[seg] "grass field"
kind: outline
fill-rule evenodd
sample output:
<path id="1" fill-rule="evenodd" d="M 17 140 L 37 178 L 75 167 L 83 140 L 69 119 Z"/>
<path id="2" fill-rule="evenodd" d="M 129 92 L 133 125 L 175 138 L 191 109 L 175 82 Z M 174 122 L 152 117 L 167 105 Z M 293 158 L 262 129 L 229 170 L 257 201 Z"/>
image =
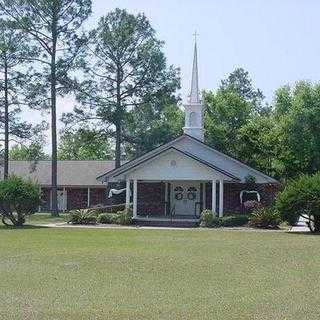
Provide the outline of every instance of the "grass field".
<path id="1" fill-rule="evenodd" d="M 300 235 L 283 232 L 268 232 L 213 230 L 97 230 L 39 228 L 29 229 L 0 230 L 0 319 L 144 319 L 319 319 L 320 291 L 320 254 L 319 237 L 311 235 Z"/>

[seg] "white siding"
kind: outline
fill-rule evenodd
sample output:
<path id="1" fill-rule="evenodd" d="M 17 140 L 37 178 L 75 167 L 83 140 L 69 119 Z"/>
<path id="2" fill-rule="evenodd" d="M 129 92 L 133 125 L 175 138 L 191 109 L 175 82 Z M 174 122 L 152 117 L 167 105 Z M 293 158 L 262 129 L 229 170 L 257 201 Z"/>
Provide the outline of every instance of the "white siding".
<path id="1" fill-rule="evenodd" d="M 147 180 L 210 180 L 214 178 L 219 179 L 231 180 L 230 178 L 203 164 L 175 150 L 170 150 L 142 164 L 137 168 L 127 173 L 126 177 L 130 179 Z"/>

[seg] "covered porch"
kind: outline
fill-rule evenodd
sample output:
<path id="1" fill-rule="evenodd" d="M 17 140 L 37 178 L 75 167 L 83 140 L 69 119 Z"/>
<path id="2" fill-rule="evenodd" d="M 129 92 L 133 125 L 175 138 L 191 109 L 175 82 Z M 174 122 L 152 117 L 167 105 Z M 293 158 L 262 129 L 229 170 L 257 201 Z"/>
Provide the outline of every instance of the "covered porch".
<path id="1" fill-rule="evenodd" d="M 214 179 L 210 181 L 206 180 L 169 180 L 149 181 L 151 180 L 126 179 L 126 208 L 131 208 L 133 213 L 133 219 L 136 221 L 169 221 L 173 222 L 186 221 L 198 221 L 201 213 L 204 209 L 210 209 L 217 216 L 222 217 L 224 210 L 224 179 Z"/>

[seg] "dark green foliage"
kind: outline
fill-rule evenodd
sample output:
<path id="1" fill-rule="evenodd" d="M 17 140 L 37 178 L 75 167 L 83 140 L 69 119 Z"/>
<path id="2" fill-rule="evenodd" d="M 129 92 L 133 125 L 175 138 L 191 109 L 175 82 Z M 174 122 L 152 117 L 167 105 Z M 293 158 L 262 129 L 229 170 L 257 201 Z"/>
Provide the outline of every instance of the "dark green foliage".
<path id="1" fill-rule="evenodd" d="M 68 217 L 68 223 L 77 224 L 85 224 L 83 225 L 100 223 L 103 224 L 113 224 L 126 225 L 130 225 L 132 221 L 132 214 L 126 210 L 120 211 L 116 213 L 100 213 L 100 210 L 90 209 L 81 209 L 77 210 L 73 210 L 69 212 Z"/>
<path id="2" fill-rule="evenodd" d="M 114 213 L 100 213 L 98 216 L 97 221 L 98 223 L 105 224 L 117 224 L 118 220 L 118 214 Z"/>
<path id="3" fill-rule="evenodd" d="M 221 226 L 226 227 L 238 227 L 247 225 L 248 221 L 249 221 L 249 217 L 248 215 L 236 214 L 235 215 L 225 216 L 221 218 L 220 219 L 219 217 Z"/>
<path id="4" fill-rule="evenodd" d="M 316 232 L 320 232 L 320 172 L 311 176 L 307 175 L 302 176 L 288 183 L 284 190 L 278 194 L 276 201 L 276 207 L 284 220 L 293 225 L 302 217 L 306 219 L 310 230 Z"/>
<path id="5" fill-rule="evenodd" d="M 47 160 L 49 159 L 49 155 L 45 154 L 44 150 L 43 149 L 43 144 L 42 144 L 38 142 L 34 142 L 27 146 L 28 145 L 16 145 L 10 149 L 9 155 L 9 159 L 12 160 L 19 160 L 32 161 L 43 160 Z"/>
<path id="6" fill-rule="evenodd" d="M 117 224 L 124 225 L 130 225 L 132 222 L 132 215 L 130 211 L 124 210 L 122 211 L 118 211 L 117 214 L 117 218 L 116 220 Z"/>
<path id="7" fill-rule="evenodd" d="M 263 106 L 263 102 L 264 96 L 260 89 L 255 89 L 252 84 L 252 81 L 249 75 L 249 72 L 244 70 L 243 68 L 237 68 L 229 75 L 227 79 L 222 80 L 220 88 L 222 90 L 230 90 L 236 93 L 240 97 L 252 105 L 253 109 L 256 113 L 263 113 L 268 112 L 267 106 Z"/>
<path id="8" fill-rule="evenodd" d="M 218 217 L 213 215 L 211 210 L 205 210 L 201 213 L 200 220 L 200 226 L 203 227 L 215 228 L 222 227 L 236 227 L 245 226 L 248 222 L 248 215 L 235 214 L 233 215 L 227 215 L 223 217 Z"/>
<path id="9" fill-rule="evenodd" d="M 58 156 L 59 160 L 110 160 L 114 158 L 113 154 L 114 154 L 109 139 L 106 135 L 102 134 L 98 131 L 86 129 L 79 129 L 79 130 L 70 132 L 66 132 L 61 136 L 58 151 Z"/>
<path id="10" fill-rule="evenodd" d="M 57 104 L 57 97 L 65 95 L 71 91 L 73 82 L 70 76 L 70 72 L 76 68 L 75 59 L 79 52 L 85 41 L 80 33 L 82 23 L 87 19 L 91 12 L 91 0 L 56 0 L 52 1 L 44 0 L 0 0 L 0 14 L 8 17 L 14 29 L 28 35 L 31 43 L 35 45 L 36 50 L 26 58 L 29 60 L 38 62 L 37 66 L 28 87 L 26 100 L 29 105 L 36 109 L 46 109 L 51 111 L 51 126 L 52 162 L 51 166 L 52 202 L 52 214 L 58 216 L 57 195 L 57 120 L 56 116 Z"/>
<path id="11" fill-rule="evenodd" d="M 273 229 L 278 228 L 282 220 L 280 215 L 277 211 L 272 208 L 260 208 L 255 210 L 250 214 L 249 219 L 249 226 L 257 228 Z"/>
<path id="12" fill-rule="evenodd" d="M 78 210 L 73 210 L 69 212 L 67 222 L 73 224 L 82 224 L 86 225 L 91 224 L 96 224 L 97 220 L 97 214 L 95 210 L 87 209 L 80 209 Z"/>
<path id="13" fill-rule="evenodd" d="M 26 104 L 24 93 L 30 79 L 30 73 L 26 66 L 28 56 L 34 52 L 29 45 L 29 39 L 27 35 L 12 28 L 12 24 L 7 20 L 0 19 L 0 128 L 4 136 L 4 150 L 0 152 L 3 153 L 4 167 L 4 178 L 8 177 L 9 171 L 9 145 L 10 141 L 23 142 L 28 139 L 32 139 L 35 135 L 39 134 L 42 127 L 41 125 L 34 125 L 22 120 L 19 116 L 22 111 L 21 105 Z"/>
<path id="14" fill-rule="evenodd" d="M 26 216 L 30 215 L 36 212 L 40 203 L 40 196 L 39 187 L 31 181 L 27 181 L 21 178 L 14 176 L 10 176 L 5 180 L 0 181 L 0 215 L 2 216 L 2 220 L 4 224 L 8 225 L 7 220 L 10 220 L 13 225 L 17 226 L 21 226 L 24 224 Z"/>
<path id="15" fill-rule="evenodd" d="M 150 143 L 156 134 L 156 144 L 163 130 L 156 130 L 156 126 L 164 116 L 164 107 L 176 103 L 175 91 L 179 86 L 178 70 L 167 65 L 162 48 L 164 44 L 156 38 L 156 34 L 144 14 L 130 15 L 126 10 L 116 9 L 100 19 L 97 28 L 90 32 L 87 50 L 83 52 L 83 58 L 78 64 L 84 69 L 84 81 L 76 85 L 77 93 L 76 98 L 82 104 L 71 114 L 64 115 L 63 122 L 73 125 L 83 121 L 115 139 L 115 149 L 116 167 L 120 166 L 122 143 L 130 144 L 130 153 L 136 153 L 135 149 L 143 148 L 144 143 Z M 176 111 L 179 108 L 175 105 Z M 140 120 L 136 124 L 136 119 Z"/>

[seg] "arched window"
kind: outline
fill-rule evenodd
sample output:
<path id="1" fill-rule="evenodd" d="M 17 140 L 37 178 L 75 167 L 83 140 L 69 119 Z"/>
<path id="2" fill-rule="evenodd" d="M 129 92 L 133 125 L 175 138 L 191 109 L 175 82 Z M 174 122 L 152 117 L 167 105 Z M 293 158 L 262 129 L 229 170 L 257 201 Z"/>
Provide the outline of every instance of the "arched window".
<path id="1" fill-rule="evenodd" d="M 197 113 L 195 112 L 191 112 L 189 118 L 189 125 L 190 127 L 194 127 L 197 126 Z"/>

